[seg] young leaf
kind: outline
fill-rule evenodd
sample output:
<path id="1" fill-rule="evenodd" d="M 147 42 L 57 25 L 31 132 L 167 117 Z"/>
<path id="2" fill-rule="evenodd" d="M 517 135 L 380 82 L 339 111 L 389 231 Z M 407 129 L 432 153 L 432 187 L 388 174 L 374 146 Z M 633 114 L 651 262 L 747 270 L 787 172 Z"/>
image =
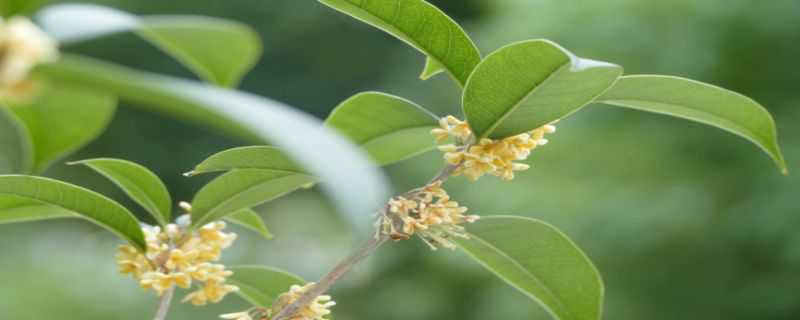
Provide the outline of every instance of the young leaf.
<path id="1" fill-rule="evenodd" d="M 31 139 L 23 123 L 9 110 L 6 107 L 0 106 L 0 174 L 23 173 L 29 173 L 33 168 L 33 148 Z"/>
<path id="2" fill-rule="evenodd" d="M 318 0 L 323 4 L 382 30 L 403 41 L 427 56 L 426 66 L 422 78 L 427 78 L 443 70 L 448 72 L 462 87 L 472 71 L 480 61 L 480 54 L 476 46 L 460 26 L 443 12 L 426 1 L 418 0 Z"/>
<path id="3" fill-rule="evenodd" d="M 197 226 L 232 215 L 240 210 L 250 208 L 289 193 L 313 182 L 313 178 L 307 175 L 297 174 L 287 172 L 271 171 L 256 169 L 244 169 L 228 172 L 211 181 L 198 192 L 192 203 L 192 225 Z"/>
<path id="4" fill-rule="evenodd" d="M 53 163 L 87 144 L 101 134 L 109 124 L 116 109 L 116 99 L 112 96 L 105 93 L 59 85 L 46 87 L 39 97 L 28 104 L 11 104 L 10 110 L 23 122 L 32 141 L 34 159 L 33 171 L 40 174 Z"/>
<path id="5" fill-rule="evenodd" d="M 340 212 L 346 215 L 356 227 L 366 229 L 369 225 L 367 217 L 381 206 L 389 196 L 388 187 L 384 176 L 355 145 L 331 129 L 323 127 L 317 119 L 281 103 L 254 95 L 164 76 L 141 72 L 88 58 L 64 54 L 58 63 L 40 66 L 36 73 L 55 81 L 83 84 L 99 90 L 104 90 L 147 107 L 151 110 L 164 112 L 182 119 L 203 123 L 263 142 L 270 141 L 320 181 L 323 189 L 332 199 Z"/>
<path id="6" fill-rule="evenodd" d="M 269 240 L 273 238 L 273 236 L 268 229 L 260 215 L 252 209 L 243 209 L 229 216 L 225 219 L 233 223 L 241 226 L 256 232 L 260 235 Z"/>
<path id="7" fill-rule="evenodd" d="M 237 293 L 253 305 L 261 307 L 270 307 L 276 298 L 281 294 L 288 291 L 292 285 L 302 285 L 306 282 L 300 277 L 287 272 L 269 267 L 261 266 L 230 266 L 228 269 L 234 273 L 225 280 L 229 283 L 235 285 L 240 289 Z"/>
<path id="8" fill-rule="evenodd" d="M 108 230 L 129 242 L 140 250 L 145 250 L 145 244 L 144 237 L 137 219 L 124 207 L 104 196 L 89 190 L 63 182 L 41 177 L 18 175 L 0 175 L 0 195 L 7 196 L 14 196 L 30 200 L 34 200 L 72 212 Z"/>
<path id="9" fill-rule="evenodd" d="M 170 195 L 166 187 L 156 174 L 141 165 L 126 160 L 103 158 L 72 162 L 69 164 L 82 164 L 87 166 L 109 179 L 127 194 L 131 198 L 145 209 L 160 225 L 165 226 L 171 221 L 171 215 L 172 203 Z"/>
<path id="10" fill-rule="evenodd" d="M 41 202 L 25 198 L 8 195 L 0 195 L 0 224 L 7 223 L 12 223 L 34 221 L 61 218 L 79 218 L 80 216 L 70 211 L 60 207 L 47 205 Z"/>
<path id="11" fill-rule="evenodd" d="M 236 86 L 240 80 L 255 64 L 261 55 L 262 47 L 259 37 L 254 30 L 242 24 L 226 20 L 207 17 L 187 16 L 161 16 L 139 17 L 107 7 L 82 4 L 63 4 L 47 7 L 38 15 L 38 19 L 45 31 L 64 43 L 80 41 L 118 32 L 133 31 L 165 52 L 171 55 L 185 65 L 203 79 L 222 86 Z"/>
<path id="12" fill-rule="evenodd" d="M 453 238 L 467 254 L 503 280 L 540 304 L 557 320 L 597 320 L 601 319 L 604 289 L 599 273 L 584 253 L 562 233 L 550 225 L 534 219 L 520 217 L 500 216 L 484 217 L 468 228 L 471 240 Z"/>
<path id="13" fill-rule="evenodd" d="M 569 115 L 589 103 L 612 85 L 622 73 L 622 68 L 608 63 L 579 58 L 556 44 L 547 40 L 528 40 L 506 46 L 489 55 L 476 67 L 465 88 L 463 98 L 463 108 L 468 122 L 477 137 L 505 138 L 534 129 Z"/>
<path id="14" fill-rule="evenodd" d="M 430 134 L 431 129 L 437 127 L 437 117 L 423 108 L 407 100 L 394 96 L 377 92 L 364 92 L 356 95 L 346 100 L 336 107 L 326 121 L 326 125 L 336 129 L 367 151 L 378 164 L 385 165 L 402 160 L 435 148 L 435 143 Z"/>
<path id="15" fill-rule="evenodd" d="M 185 175 L 192 176 L 205 173 L 224 171 L 228 171 L 236 169 L 257 169 L 286 172 L 300 174 L 305 174 L 304 170 L 297 165 L 280 149 L 270 146 L 250 146 L 246 147 L 239 147 L 230 149 L 214 154 L 196 166 L 194 170 Z"/>
<path id="16" fill-rule="evenodd" d="M 720 128 L 745 138 L 764 150 L 784 173 L 788 172 L 777 141 L 777 135 L 774 121 L 768 111 L 755 101 L 745 96 L 719 87 L 688 79 L 670 76 L 648 75 L 623 76 L 611 89 L 597 99 L 597 102 L 678 117 Z"/>

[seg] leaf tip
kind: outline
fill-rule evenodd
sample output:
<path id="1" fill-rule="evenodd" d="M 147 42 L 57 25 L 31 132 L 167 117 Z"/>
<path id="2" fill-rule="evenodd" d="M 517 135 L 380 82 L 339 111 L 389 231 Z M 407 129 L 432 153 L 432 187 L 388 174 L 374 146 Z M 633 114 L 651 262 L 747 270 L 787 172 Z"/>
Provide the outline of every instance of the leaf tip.
<path id="1" fill-rule="evenodd" d="M 191 170 L 191 171 L 186 172 L 182 174 L 185 177 L 192 177 L 197 175 L 198 174 L 195 170 Z"/>

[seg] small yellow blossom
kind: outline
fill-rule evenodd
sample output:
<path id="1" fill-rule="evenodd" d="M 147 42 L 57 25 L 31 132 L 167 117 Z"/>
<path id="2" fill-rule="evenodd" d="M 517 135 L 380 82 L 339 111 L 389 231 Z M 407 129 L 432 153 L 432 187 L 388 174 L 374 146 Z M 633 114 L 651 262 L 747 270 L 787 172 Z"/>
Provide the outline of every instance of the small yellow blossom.
<path id="1" fill-rule="evenodd" d="M 29 95 L 36 86 L 29 78 L 30 71 L 38 64 L 55 61 L 58 57 L 57 43 L 26 18 L 22 17 L 13 17 L 7 21 L 3 21 L 0 17 L 0 99 L 8 99 L 17 100 Z"/>
<path id="2" fill-rule="evenodd" d="M 530 167 L 526 164 L 513 162 L 527 159 L 533 149 L 546 144 L 548 140 L 543 137 L 547 133 L 554 133 L 556 129 L 552 123 L 525 133 L 498 140 L 483 138 L 475 143 L 467 144 L 472 138 L 472 133 L 466 123 L 451 116 L 440 119 L 441 128 L 436 128 L 431 131 L 439 144 L 450 136 L 455 137 L 460 144 L 451 144 L 439 146 L 439 150 L 443 151 L 445 161 L 449 164 L 458 166 L 453 175 L 463 175 L 473 181 L 487 174 L 498 176 L 505 180 L 513 180 L 515 171 L 523 171 Z"/>
<path id="3" fill-rule="evenodd" d="M 327 295 L 320 295 L 307 305 L 296 312 L 295 314 L 288 318 L 288 320 L 328 320 L 327 316 L 331 313 L 330 308 L 337 304 Z M 277 314 L 281 310 L 297 300 L 307 291 L 313 287 L 314 283 L 309 283 L 304 286 L 296 285 L 291 286 L 288 292 L 281 294 L 276 300 L 268 313 L 272 315 Z"/>
<path id="4" fill-rule="evenodd" d="M 455 244 L 447 238 L 452 237 L 468 238 L 462 224 L 475 222 L 480 217 L 473 215 L 465 215 L 467 208 L 459 205 L 457 201 L 452 201 L 447 193 L 441 186 L 441 181 L 437 181 L 412 194 L 411 198 L 397 197 L 390 200 L 388 205 L 389 209 L 389 214 L 382 216 L 378 223 L 382 231 L 396 239 L 406 239 L 415 234 L 419 235 L 422 240 L 434 250 L 440 247 L 455 248 Z M 402 227 L 398 231 L 398 227 L 394 222 L 397 218 L 402 222 Z"/>
<path id="5" fill-rule="evenodd" d="M 230 270 L 226 270 L 224 265 L 210 263 L 218 260 L 223 249 L 229 247 L 236 238 L 236 234 L 223 232 L 225 222 L 213 222 L 200 227 L 196 232 L 188 233 L 188 214 L 177 219 L 178 223 L 168 225 L 163 229 L 157 226 L 142 226 L 148 250 L 144 254 L 130 245 L 122 245 L 116 258 L 121 274 L 131 274 L 139 283 L 142 288 L 153 291 L 159 296 L 173 287 L 189 288 L 193 282 L 198 285 L 199 289 L 189 294 L 185 300 L 200 306 L 209 302 L 215 303 L 221 300 L 228 293 L 237 291 L 238 287 L 224 283 L 226 278 L 233 274 Z"/>
<path id="6" fill-rule="evenodd" d="M 220 318 L 224 319 L 237 320 L 253 320 L 252 316 L 251 318 L 251 313 L 248 309 L 248 311 L 239 312 L 220 315 Z"/>

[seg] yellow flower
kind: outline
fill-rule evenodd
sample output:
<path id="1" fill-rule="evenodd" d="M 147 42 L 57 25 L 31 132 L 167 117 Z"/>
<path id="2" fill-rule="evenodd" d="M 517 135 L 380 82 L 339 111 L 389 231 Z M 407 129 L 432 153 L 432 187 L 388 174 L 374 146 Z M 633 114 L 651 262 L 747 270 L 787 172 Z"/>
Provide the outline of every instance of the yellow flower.
<path id="1" fill-rule="evenodd" d="M 232 313 L 220 315 L 220 318 L 224 319 L 239 320 L 253 320 L 253 319 L 250 315 L 250 311 L 244 311 L 242 312 Z"/>
<path id="2" fill-rule="evenodd" d="M 6 22 L 0 19 L 0 98 L 18 100 L 22 98 L 35 88 L 35 83 L 30 80 L 28 75 L 37 64 L 55 61 L 58 57 L 57 43 L 26 18 L 22 17 L 13 17 Z"/>
<path id="3" fill-rule="evenodd" d="M 326 316 L 331 314 L 330 308 L 337 304 L 327 295 L 320 295 L 307 305 L 299 310 L 291 317 L 287 319 L 292 320 L 327 320 Z M 303 286 L 295 285 L 291 286 L 288 292 L 281 294 L 275 302 L 273 306 L 267 313 L 272 314 L 277 314 L 278 312 L 298 299 L 306 292 L 313 287 L 314 283 L 309 283 Z"/>
<path id="4" fill-rule="evenodd" d="M 220 301 L 229 293 L 238 291 L 240 289 L 235 286 L 226 284 L 222 282 L 218 282 L 213 280 L 209 280 L 204 287 L 187 295 L 183 300 L 183 302 L 189 301 L 195 305 L 204 305 L 208 302 L 216 303 Z"/>
<path id="5" fill-rule="evenodd" d="M 199 251 L 193 250 L 186 252 L 180 249 L 174 249 L 170 251 L 168 260 L 166 261 L 165 266 L 170 270 L 185 270 L 189 268 L 193 265 L 195 259 L 199 256 Z"/>

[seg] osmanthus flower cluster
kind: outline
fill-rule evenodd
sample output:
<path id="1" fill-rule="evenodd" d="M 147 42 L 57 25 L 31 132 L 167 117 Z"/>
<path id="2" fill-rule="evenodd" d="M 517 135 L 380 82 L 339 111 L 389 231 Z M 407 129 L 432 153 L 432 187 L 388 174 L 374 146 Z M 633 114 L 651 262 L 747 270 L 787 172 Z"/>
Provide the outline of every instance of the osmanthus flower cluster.
<path id="1" fill-rule="evenodd" d="M 20 99 L 28 95 L 34 89 L 35 84 L 29 77 L 29 73 L 36 65 L 57 60 L 59 55 L 57 43 L 42 31 L 28 19 L 24 17 L 13 17 L 6 21 L 0 18 L 0 100 L 8 99 L 13 100 Z"/>
<path id="2" fill-rule="evenodd" d="M 221 315 L 220 317 L 224 319 L 239 320 L 269 320 L 284 308 L 296 301 L 316 283 L 309 283 L 303 286 L 297 285 L 291 286 L 288 292 L 281 294 L 274 302 L 271 308 L 252 308 L 245 311 Z M 295 313 L 287 318 L 289 320 L 327 320 L 331 313 L 330 308 L 336 304 L 329 295 L 319 295 L 312 302 L 306 305 Z"/>
<path id="3" fill-rule="evenodd" d="M 451 199 L 447 193 L 442 187 L 442 181 L 436 181 L 427 185 L 420 190 L 411 192 L 405 196 L 400 196 L 390 199 L 388 205 L 388 211 L 379 218 L 378 223 L 379 232 L 389 235 L 393 240 L 405 240 L 416 234 L 432 249 L 435 250 L 440 247 L 451 249 L 456 247 L 449 237 L 469 238 L 464 230 L 463 224 L 477 221 L 481 217 L 474 215 L 465 215 L 467 209 Z"/>
<path id="4" fill-rule="evenodd" d="M 189 216 L 184 214 L 173 224 L 168 224 L 163 231 L 161 227 L 144 225 L 142 229 L 147 245 L 147 250 L 144 254 L 129 244 L 120 246 L 117 261 L 121 274 L 130 274 L 137 280 L 142 288 L 152 290 L 159 296 L 174 287 L 189 288 L 194 284 L 199 288 L 195 291 L 190 293 L 185 297 L 184 302 L 190 301 L 193 305 L 204 305 L 209 302 L 215 303 L 220 301 L 229 293 L 238 291 L 238 287 L 226 283 L 226 278 L 232 274 L 224 265 L 213 263 L 220 259 L 222 250 L 232 245 L 237 236 L 236 234 L 222 232 L 226 226 L 225 222 L 219 221 L 208 223 L 193 232 L 188 232 Z"/>
<path id="5" fill-rule="evenodd" d="M 529 165 L 522 163 L 514 162 L 527 159 L 533 149 L 548 143 L 548 140 L 544 138 L 545 134 L 553 133 L 557 130 L 553 123 L 541 127 L 522 134 L 512 136 L 498 140 L 483 138 L 475 143 L 472 131 L 467 123 L 452 116 L 447 116 L 439 120 L 440 127 L 431 131 L 438 143 L 442 143 L 450 137 L 454 138 L 457 143 L 438 146 L 445 153 L 444 157 L 448 164 L 458 166 L 452 175 L 464 175 L 473 181 L 487 174 L 498 176 L 505 180 L 513 180 L 515 171 L 529 170 Z"/>

